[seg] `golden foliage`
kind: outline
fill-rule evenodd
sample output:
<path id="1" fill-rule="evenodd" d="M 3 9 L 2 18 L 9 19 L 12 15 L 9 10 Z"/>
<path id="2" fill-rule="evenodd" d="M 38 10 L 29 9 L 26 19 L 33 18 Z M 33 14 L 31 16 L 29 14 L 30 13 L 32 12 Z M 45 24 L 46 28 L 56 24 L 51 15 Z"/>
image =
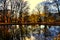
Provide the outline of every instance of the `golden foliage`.
<path id="1" fill-rule="evenodd" d="M 47 22 L 55 22 L 55 18 L 52 16 L 48 17 L 47 18 Z"/>
<path id="2" fill-rule="evenodd" d="M 31 14 L 33 15 L 29 16 L 29 21 L 32 23 L 37 23 L 39 16 L 37 15 Z"/>
<path id="3" fill-rule="evenodd" d="M 47 16 L 45 15 L 47 14 L 44 13 L 40 14 L 40 16 Z"/>

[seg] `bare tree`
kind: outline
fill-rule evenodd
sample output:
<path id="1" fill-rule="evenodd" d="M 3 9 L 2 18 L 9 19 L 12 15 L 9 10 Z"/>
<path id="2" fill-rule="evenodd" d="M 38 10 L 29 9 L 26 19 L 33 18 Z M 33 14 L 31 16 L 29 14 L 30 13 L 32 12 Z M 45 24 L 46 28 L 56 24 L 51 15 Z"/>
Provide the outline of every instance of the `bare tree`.
<path id="1" fill-rule="evenodd" d="M 41 7 L 39 3 L 36 7 L 36 10 L 38 11 L 38 15 L 39 13 L 40 15 Z"/>
<path id="2" fill-rule="evenodd" d="M 16 13 L 17 11 L 17 15 L 22 16 L 22 13 L 27 12 L 28 12 L 28 3 L 23 1 L 24 0 L 14 0 L 12 3 L 12 11 L 13 9 Z M 11 1 L 12 1 L 13 0 L 11 0 Z"/>

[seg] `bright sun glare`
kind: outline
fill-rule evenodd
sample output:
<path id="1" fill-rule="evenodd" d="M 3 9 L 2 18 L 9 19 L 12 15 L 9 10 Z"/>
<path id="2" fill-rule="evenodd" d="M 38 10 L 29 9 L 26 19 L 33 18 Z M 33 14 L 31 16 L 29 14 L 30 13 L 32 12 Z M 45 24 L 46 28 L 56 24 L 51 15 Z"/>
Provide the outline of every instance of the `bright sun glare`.
<path id="1" fill-rule="evenodd" d="M 29 1 L 27 2 L 31 5 L 29 5 L 30 9 L 29 12 L 33 11 L 34 7 L 35 8 L 37 4 L 45 0 L 26 0 L 24 1 Z"/>

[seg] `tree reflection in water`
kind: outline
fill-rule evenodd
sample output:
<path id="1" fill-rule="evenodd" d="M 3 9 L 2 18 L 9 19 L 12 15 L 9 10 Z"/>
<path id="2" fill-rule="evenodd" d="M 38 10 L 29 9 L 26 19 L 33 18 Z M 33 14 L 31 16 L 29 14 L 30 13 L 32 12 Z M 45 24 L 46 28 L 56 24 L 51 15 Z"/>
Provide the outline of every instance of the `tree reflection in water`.
<path id="1" fill-rule="evenodd" d="M 30 40 L 54 40 L 54 38 L 57 38 L 58 34 L 60 33 L 60 26 L 49 26 L 49 25 L 47 25 L 47 29 L 44 29 L 45 25 L 24 25 L 24 26 L 19 26 L 19 25 L 8 25 L 8 26 L 0 26 L 0 40 L 27 40 L 27 39 L 30 39 Z M 22 32 L 23 34 L 21 34 Z M 20 28 L 20 27 L 22 27 Z M 4 33 L 6 33 L 4 34 Z M 22 29 L 21 29 L 22 28 Z M 6 30 L 7 30 L 7 31 Z M 46 30 L 46 31 L 45 31 Z"/>

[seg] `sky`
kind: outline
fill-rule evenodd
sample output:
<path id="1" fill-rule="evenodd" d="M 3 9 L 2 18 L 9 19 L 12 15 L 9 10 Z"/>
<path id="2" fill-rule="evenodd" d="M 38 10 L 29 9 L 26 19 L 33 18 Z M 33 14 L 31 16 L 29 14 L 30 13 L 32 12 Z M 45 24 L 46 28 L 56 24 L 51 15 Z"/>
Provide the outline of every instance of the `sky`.
<path id="1" fill-rule="evenodd" d="M 29 11 L 30 13 L 34 10 L 37 5 L 38 4 L 44 1 L 48 1 L 46 0 L 24 0 L 29 2 L 27 3 L 31 4 L 29 5 L 30 9 Z M 56 13 L 57 12 L 57 8 L 56 7 L 51 7 L 53 6 L 49 7 L 51 9 L 52 8 L 52 11 L 50 12 Z M 51 2 L 53 1 L 51 0 L 47 0 Z M 42 13 L 42 10 L 41 11 Z"/>
<path id="2" fill-rule="evenodd" d="M 29 1 L 27 2 L 31 5 L 29 5 L 30 9 L 29 12 L 32 12 L 34 8 L 35 8 L 37 4 L 45 0 L 26 0 L 24 1 Z"/>
<path id="3" fill-rule="evenodd" d="M 35 11 L 35 7 L 40 3 L 44 1 L 47 1 L 45 0 L 25 0 L 23 1 L 28 1 L 30 9 L 29 8 L 29 13 L 31 13 L 34 9 Z M 55 8 L 56 9 L 57 8 L 52 7 L 51 5 L 51 8 L 49 4 L 49 8 L 51 9 L 52 8 L 53 9 L 54 8 L 54 12 L 56 12 Z M 41 7 L 41 11 L 40 9 L 41 13 L 43 12 Z M 3 0 L 0 0 L 0 4 L 1 2 Z M 10 8 L 9 5 L 8 8 Z M 2 5 L 1 3 L 0 6 Z M 50 1 L 52 0 L 48 0 Z M 1 6 L 0 8 L 1 10 Z"/>
<path id="4" fill-rule="evenodd" d="M 43 1 L 44 0 L 23 0 L 25 1 L 29 1 L 27 2 L 31 5 L 29 5 L 30 9 L 29 11 L 31 12 L 36 6 L 37 4 Z M 0 0 L 1 1 L 3 0 Z"/>

